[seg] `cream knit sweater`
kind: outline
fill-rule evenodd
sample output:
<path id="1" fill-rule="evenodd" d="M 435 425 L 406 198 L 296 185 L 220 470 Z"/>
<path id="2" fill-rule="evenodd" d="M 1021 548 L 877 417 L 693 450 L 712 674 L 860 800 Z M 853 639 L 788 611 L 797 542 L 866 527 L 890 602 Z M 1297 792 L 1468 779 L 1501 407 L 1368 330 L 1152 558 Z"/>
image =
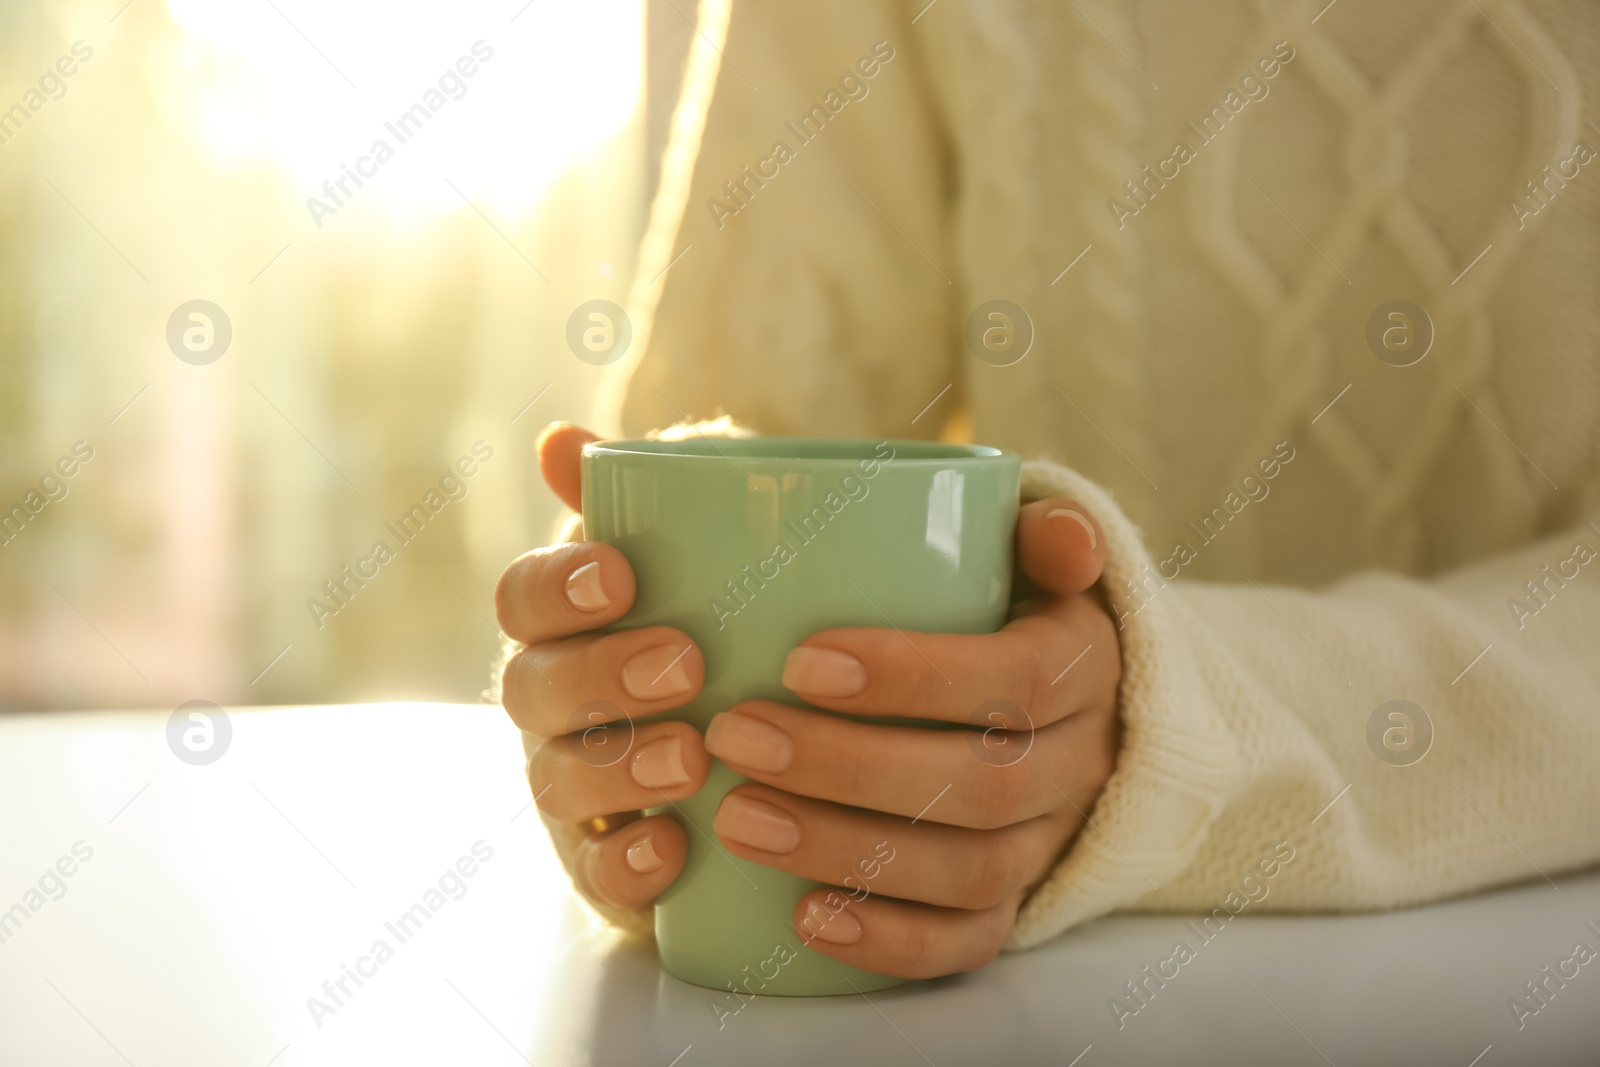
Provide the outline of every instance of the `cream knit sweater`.
<path id="1" fill-rule="evenodd" d="M 1577 0 L 1368 2 L 1177 3 L 871 2 L 724 4 L 704 0 L 632 302 L 635 350 L 613 370 L 606 429 L 634 432 L 723 411 L 765 433 L 913 436 L 958 432 L 1024 453 L 1027 495 L 1071 495 L 1094 511 L 1108 534 L 1105 585 L 1122 620 L 1124 750 L 1087 829 L 1018 916 L 1009 947 L 1028 947 L 1109 910 L 1211 910 L 1282 841 L 1296 850 L 1259 909 L 1341 910 L 1395 907 L 1521 879 L 1552 879 L 1600 858 L 1600 360 L 1600 164 L 1575 161 L 1600 146 L 1600 9 Z M 973 357 L 963 337 L 973 308 L 996 298 L 1021 306 L 1035 333 L 1026 357 L 1003 368 Z M 1421 362 L 1379 361 L 1366 337 L 1375 308 L 1401 298 L 1425 308 L 1434 338 Z M 1434 736 L 1421 762 L 1393 766 L 1368 722 L 1392 698 L 1419 705 Z"/>

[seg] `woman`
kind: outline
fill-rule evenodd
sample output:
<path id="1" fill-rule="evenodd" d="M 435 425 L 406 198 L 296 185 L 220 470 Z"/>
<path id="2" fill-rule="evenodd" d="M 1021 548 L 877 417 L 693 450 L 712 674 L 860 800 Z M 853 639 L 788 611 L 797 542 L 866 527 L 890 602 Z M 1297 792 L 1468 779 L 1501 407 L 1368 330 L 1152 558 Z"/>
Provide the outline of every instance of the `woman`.
<path id="1" fill-rule="evenodd" d="M 583 542 L 536 551 L 511 564 L 496 593 L 502 626 L 521 649 L 506 664 L 503 702 L 529 738 L 529 780 L 579 888 L 613 920 L 640 928 L 683 862 L 684 832 L 668 818 L 590 820 L 695 792 L 713 754 L 754 780 L 725 799 L 714 828 L 730 853 L 822 880 L 891 831 L 900 856 L 871 896 L 826 921 L 812 948 L 873 971 L 921 977 L 966 970 L 1110 910 L 1211 910 L 1270 862 L 1275 882 L 1259 909 L 1346 910 L 1396 907 L 1526 878 L 1553 880 L 1600 857 L 1600 663 L 1600 364 L 1594 288 L 1600 257 L 1600 179 L 1593 175 L 1600 13 L 1590 5 L 1478 8 L 1454 3 L 1193 5 L 1084 1 L 1058 6 L 864 3 L 702 9 L 631 304 L 636 339 L 610 396 L 612 421 L 629 434 L 722 412 L 759 433 L 969 437 L 1029 456 L 1017 538 L 1027 600 L 998 636 L 919 636 L 920 647 L 966 669 L 945 703 L 894 631 L 840 630 L 814 635 L 790 656 L 783 683 L 810 704 L 842 711 L 960 718 L 994 692 L 1022 704 L 1040 728 L 1031 756 L 999 776 L 954 740 L 758 702 L 729 709 L 702 736 L 683 723 L 643 726 L 629 762 L 594 769 L 558 734 L 577 703 L 604 697 L 636 716 L 676 707 L 697 693 L 703 664 L 684 634 L 659 630 L 586 636 L 627 609 L 633 578 L 615 550 Z M 574 508 L 582 430 L 557 426 L 540 441 L 546 480 Z"/>

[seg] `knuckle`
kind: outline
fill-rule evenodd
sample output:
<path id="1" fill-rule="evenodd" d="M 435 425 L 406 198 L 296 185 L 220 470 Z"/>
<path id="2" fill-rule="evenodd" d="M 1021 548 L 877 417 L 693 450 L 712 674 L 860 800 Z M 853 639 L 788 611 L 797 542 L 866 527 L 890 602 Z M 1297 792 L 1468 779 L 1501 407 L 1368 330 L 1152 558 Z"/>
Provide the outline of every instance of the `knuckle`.
<path id="1" fill-rule="evenodd" d="M 574 865 L 573 880 L 580 893 L 591 901 L 605 906 L 618 907 L 618 902 L 609 891 L 604 873 L 604 859 L 602 843 L 592 838 L 586 838 L 579 844 L 577 861 Z"/>
<path id="2" fill-rule="evenodd" d="M 934 962 L 934 940 L 930 921 L 921 917 L 915 917 L 901 924 L 888 949 L 897 973 L 903 976 L 915 978 L 934 977 L 941 973 Z"/>
<path id="3" fill-rule="evenodd" d="M 494 599 L 497 619 L 503 631 L 510 633 L 529 633 L 535 630 L 539 622 L 546 613 L 546 589 L 552 554 L 556 550 L 549 548 L 538 548 L 528 552 L 512 562 L 502 573 L 496 584 Z"/>
<path id="4" fill-rule="evenodd" d="M 527 776 L 534 803 L 538 811 L 555 819 L 565 821 L 574 816 L 570 783 L 568 788 L 555 788 L 563 775 L 564 762 L 559 751 L 560 740 L 553 739 L 546 742 L 533 752 L 527 762 Z"/>
<path id="5" fill-rule="evenodd" d="M 537 806 L 542 811 L 547 810 L 540 796 L 546 788 L 545 773 L 542 765 L 542 757 L 543 747 L 527 758 L 525 765 L 525 775 L 532 795 Z"/>
<path id="6" fill-rule="evenodd" d="M 597 899 L 592 883 L 592 869 L 594 846 L 592 842 L 586 839 L 579 842 L 574 853 L 569 872 L 574 886 L 582 897 L 592 901 Z"/>
<path id="7" fill-rule="evenodd" d="M 525 658 L 528 653 L 528 649 L 522 649 L 507 658 L 501 677 L 501 704 L 514 724 L 524 731 L 536 733 L 538 724 L 534 721 L 534 709 L 529 698 L 527 682 L 529 666 Z"/>
<path id="8" fill-rule="evenodd" d="M 898 670 L 902 680 L 903 689 L 899 695 L 901 708 L 912 709 L 937 706 L 948 702 L 947 691 L 950 687 L 950 681 L 933 672 L 928 663 L 911 649 L 907 648 L 908 659 L 903 660 Z"/>
<path id="9" fill-rule="evenodd" d="M 864 635 L 844 647 L 867 665 L 868 687 L 857 699 L 869 699 L 872 703 L 902 709 L 911 709 L 920 706 L 926 696 L 927 681 L 920 658 L 910 647 L 896 647 L 876 635 L 867 641 Z"/>
<path id="10" fill-rule="evenodd" d="M 516 678 L 516 661 L 521 651 L 508 655 L 501 669 L 500 684 L 501 705 L 516 724 L 521 725 L 518 720 L 519 708 L 515 706 L 518 702 L 514 694 L 513 686 Z"/>
<path id="11" fill-rule="evenodd" d="M 1061 671 L 1061 664 L 1057 662 L 1061 641 L 1045 641 L 1041 636 L 1029 635 L 1028 639 L 1022 641 L 1019 653 L 1020 667 L 1016 675 L 1023 690 L 1022 698 L 1036 728 L 1058 719 L 1065 710 L 1070 686 L 1056 683 Z"/>
<path id="12" fill-rule="evenodd" d="M 513 583 L 521 565 L 519 560 L 508 565 L 498 578 L 493 593 L 493 601 L 496 622 L 502 632 L 511 633 L 516 629 L 513 619 Z"/>
<path id="13" fill-rule="evenodd" d="M 536 568 L 539 550 L 535 549 L 516 558 L 503 570 L 496 583 L 493 596 L 497 619 L 503 631 L 510 633 L 521 628 L 518 624 L 523 620 L 523 608 L 530 576 Z"/>
<path id="14" fill-rule="evenodd" d="M 1050 659 L 1045 641 L 1041 640 L 1037 629 L 999 634 L 1007 640 L 1003 651 L 1008 661 L 1015 664 L 1015 669 L 1008 673 L 1016 687 L 1012 694 L 1015 699 L 1028 702 L 1029 708 L 1038 700 L 1042 686 L 1045 691 L 1051 690 L 1050 682 L 1055 678 L 1050 669 Z"/>
<path id="15" fill-rule="evenodd" d="M 539 798 L 539 793 L 544 792 L 544 772 L 539 766 L 539 752 L 534 752 L 523 765 L 522 772 L 528 781 L 528 790 L 533 796 L 534 807 L 538 805 L 539 811 L 544 811 L 544 805 Z"/>
<path id="16" fill-rule="evenodd" d="M 1021 858 L 1017 844 L 1007 834 L 990 834 L 980 847 L 970 852 L 975 861 L 969 869 L 960 904 L 965 909 L 979 911 L 1000 905 L 1011 893 L 1019 877 Z"/>
<path id="17" fill-rule="evenodd" d="M 1024 807 L 1031 794 L 1031 770 L 1027 759 L 1008 765 L 983 768 L 985 772 L 980 778 L 975 806 L 975 828 L 985 830 L 999 829 L 1020 821 L 1025 813 Z"/>

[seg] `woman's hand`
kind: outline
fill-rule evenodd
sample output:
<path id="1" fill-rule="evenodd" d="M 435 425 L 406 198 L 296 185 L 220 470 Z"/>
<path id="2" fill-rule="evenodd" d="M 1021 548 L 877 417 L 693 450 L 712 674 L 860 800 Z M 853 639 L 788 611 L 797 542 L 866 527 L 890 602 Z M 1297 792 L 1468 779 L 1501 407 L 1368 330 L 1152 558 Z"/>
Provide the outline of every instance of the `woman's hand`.
<path id="1" fill-rule="evenodd" d="M 1122 664 L 1116 627 L 1093 587 L 1103 567 L 1103 537 L 1092 517 L 1070 500 L 1028 503 L 1019 514 L 1016 539 L 1021 601 L 998 633 L 972 636 L 904 633 L 895 629 L 834 629 L 813 634 L 788 656 L 782 683 L 810 704 L 848 714 L 942 720 L 975 726 L 984 732 L 877 725 L 766 701 L 746 701 L 713 718 L 706 733 L 706 749 L 757 784 L 737 786 L 721 803 L 713 826 L 725 847 L 736 856 L 832 885 L 803 896 L 792 916 L 796 930 L 811 948 L 869 971 L 919 979 L 974 969 L 994 959 L 1025 896 L 1045 879 L 1075 835 L 1113 770 L 1118 742 L 1117 694 Z"/>
<path id="2" fill-rule="evenodd" d="M 498 622 L 507 636 L 528 646 L 509 660 L 502 676 L 502 702 L 514 723 L 523 730 L 549 738 L 527 763 L 528 780 L 540 810 L 554 820 L 578 824 L 603 816 L 616 826 L 584 836 L 576 851 L 572 873 L 577 889 L 592 901 L 628 909 L 647 907 L 678 876 L 686 857 L 685 831 L 669 816 L 625 820 L 615 816 L 693 795 L 704 784 L 710 764 L 700 732 L 686 723 L 670 721 L 634 725 L 630 720 L 679 707 L 699 694 L 705 673 L 700 651 L 682 631 L 658 626 L 603 635 L 587 633 L 621 618 L 632 606 L 635 588 L 631 567 L 619 551 L 604 543 L 578 542 L 534 550 L 512 562 L 496 584 L 495 599 Z M 575 510 L 580 508 L 579 455 L 594 434 L 558 423 L 546 429 L 537 443 L 541 470 L 552 490 Z M 630 745 L 623 730 L 594 728 L 610 720 L 625 720 L 633 728 Z"/>
<path id="3" fill-rule="evenodd" d="M 704 739 L 686 723 L 637 724 L 632 749 L 615 763 L 585 732 L 585 707 L 604 700 L 634 718 L 681 706 L 699 693 L 704 674 L 700 653 L 684 633 L 663 626 L 594 637 L 583 632 L 614 621 L 631 607 L 634 576 L 622 555 L 605 544 L 579 543 L 537 550 L 516 560 L 501 577 L 495 599 L 502 629 L 530 646 L 510 661 L 503 678 L 504 704 L 519 728 L 551 737 L 528 764 L 529 783 L 545 815 L 576 823 L 690 796 L 704 784 L 712 753 L 755 783 L 735 787 L 721 803 L 713 826 L 725 848 L 746 859 L 842 888 L 807 893 L 793 914 L 796 932 L 812 948 L 870 971 L 927 978 L 982 966 L 995 956 L 1025 895 L 1042 882 L 1079 829 L 1115 765 L 1120 654 L 1116 628 L 1093 587 L 1101 572 L 1104 541 L 1092 517 L 1070 500 L 1048 500 L 1023 507 L 1016 532 L 1018 571 L 1012 620 L 998 633 L 972 636 L 904 633 L 894 629 L 838 629 L 815 633 L 789 655 L 782 683 L 812 705 L 855 715 L 942 720 L 974 727 L 963 731 L 876 725 L 772 702 L 745 701 L 714 717 Z M 631 909 L 650 905 L 682 869 L 687 841 L 675 820 L 659 815 L 589 835 L 579 847 L 573 873 L 579 890 L 592 899 Z M 578 454 L 593 434 L 558 424 L 541 435 L 539 453 L 544 478 L 566 503 L 579 507 Z M 612 708 L 592 721 L 621 717 Z"/>

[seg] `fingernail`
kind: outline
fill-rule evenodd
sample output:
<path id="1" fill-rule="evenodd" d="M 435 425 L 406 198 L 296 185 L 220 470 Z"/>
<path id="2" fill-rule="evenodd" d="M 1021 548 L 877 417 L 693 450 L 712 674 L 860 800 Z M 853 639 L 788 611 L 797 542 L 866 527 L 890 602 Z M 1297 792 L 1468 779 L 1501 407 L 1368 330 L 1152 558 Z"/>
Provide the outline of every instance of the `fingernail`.
<path id="1" fill-rule="evenodd" d="M 1089 547 L 1093 549 L 1097 547 L 1098 540 L 1094 525 L 1085 515 L 1076 510 L 1068 508 L 1058 508 L 1050 511 L 1045 515 L 1046 519 L 1059 518 L 1066 518 L 1074 521 L 1083 527 L 1089 538 Z"/>
<path id="2" fill-rule="evenodd" d="M 786 770 L 793 760 L 794 752 L 791 740 L 785 732 L 757 718 L 733 712 L 723 712 L 713 718 L 705 734 L 706 747 L 712 753 L 728 763 L 759 772 L 773 774 Z"/>
<path id="3" fill-rule="evenodd" d="M 659 789 L 686 785 L 690 780 L 682 759 L 681 738 L 672 736 L 647 743 L 636 750 L 630 759 L 629 772 L 636 783 L 646 788 Z"/>
<path id="4" fill-rule="evenodd" d="M 775 853 L 788 853 L 798 845 L 800 840 L 800 826 L 788 813 L 772 805 L 731 792 L 721 802 L 713 823 L 715 832 L 720 836 L 759 850 Z"/>
<path id="5" fill-rule="evenodd" d="M 660 869 L 665 864 L 655 850 L 653 844 L 653 833 L 648 833 L 628 846 L 625 853 L 625 862 L 630 869 L 639 874 L 647 874 Z"/>
<path id="6" fill-rule="evenodd" d="M 847 697 L 859 693 L 866 685 L 867 677 L 864 665 L 852 655 L 832 649 L 811 647 L 799 647 L 788 653 L 781 681 L 783 685 L 792 690 L 827 697 Z"/>
<path id="7" fill-rule="evenodd" d="M 565 584 L 565 595 L 574 608 L 586 612 L 595 612 L 610 606 L 611 602 L 604 590 L 601 581 L 599 561 L 593 561 L 574 570 L 568 577 Z"/>
<path id="8" fill-rule="evenodd" d="M 636 654 L 625 663 L 622 670 L 622 682 L 628 693 L 637 699 L 656 699 L 681 694 L 691 689 L 691 681 L 683 660 L 691 646 L 661 645 Z"/>
<path id="9" fill-rule="evenodd" d="M 802 927 L 815 938 L 836 944 L 848 945 L 857 943 L 861 939 L 862 929 L 859 920 L 846 909 L 833 914 L 818 901 L 813 901 L 808 908 L 807 915 Z"/>

